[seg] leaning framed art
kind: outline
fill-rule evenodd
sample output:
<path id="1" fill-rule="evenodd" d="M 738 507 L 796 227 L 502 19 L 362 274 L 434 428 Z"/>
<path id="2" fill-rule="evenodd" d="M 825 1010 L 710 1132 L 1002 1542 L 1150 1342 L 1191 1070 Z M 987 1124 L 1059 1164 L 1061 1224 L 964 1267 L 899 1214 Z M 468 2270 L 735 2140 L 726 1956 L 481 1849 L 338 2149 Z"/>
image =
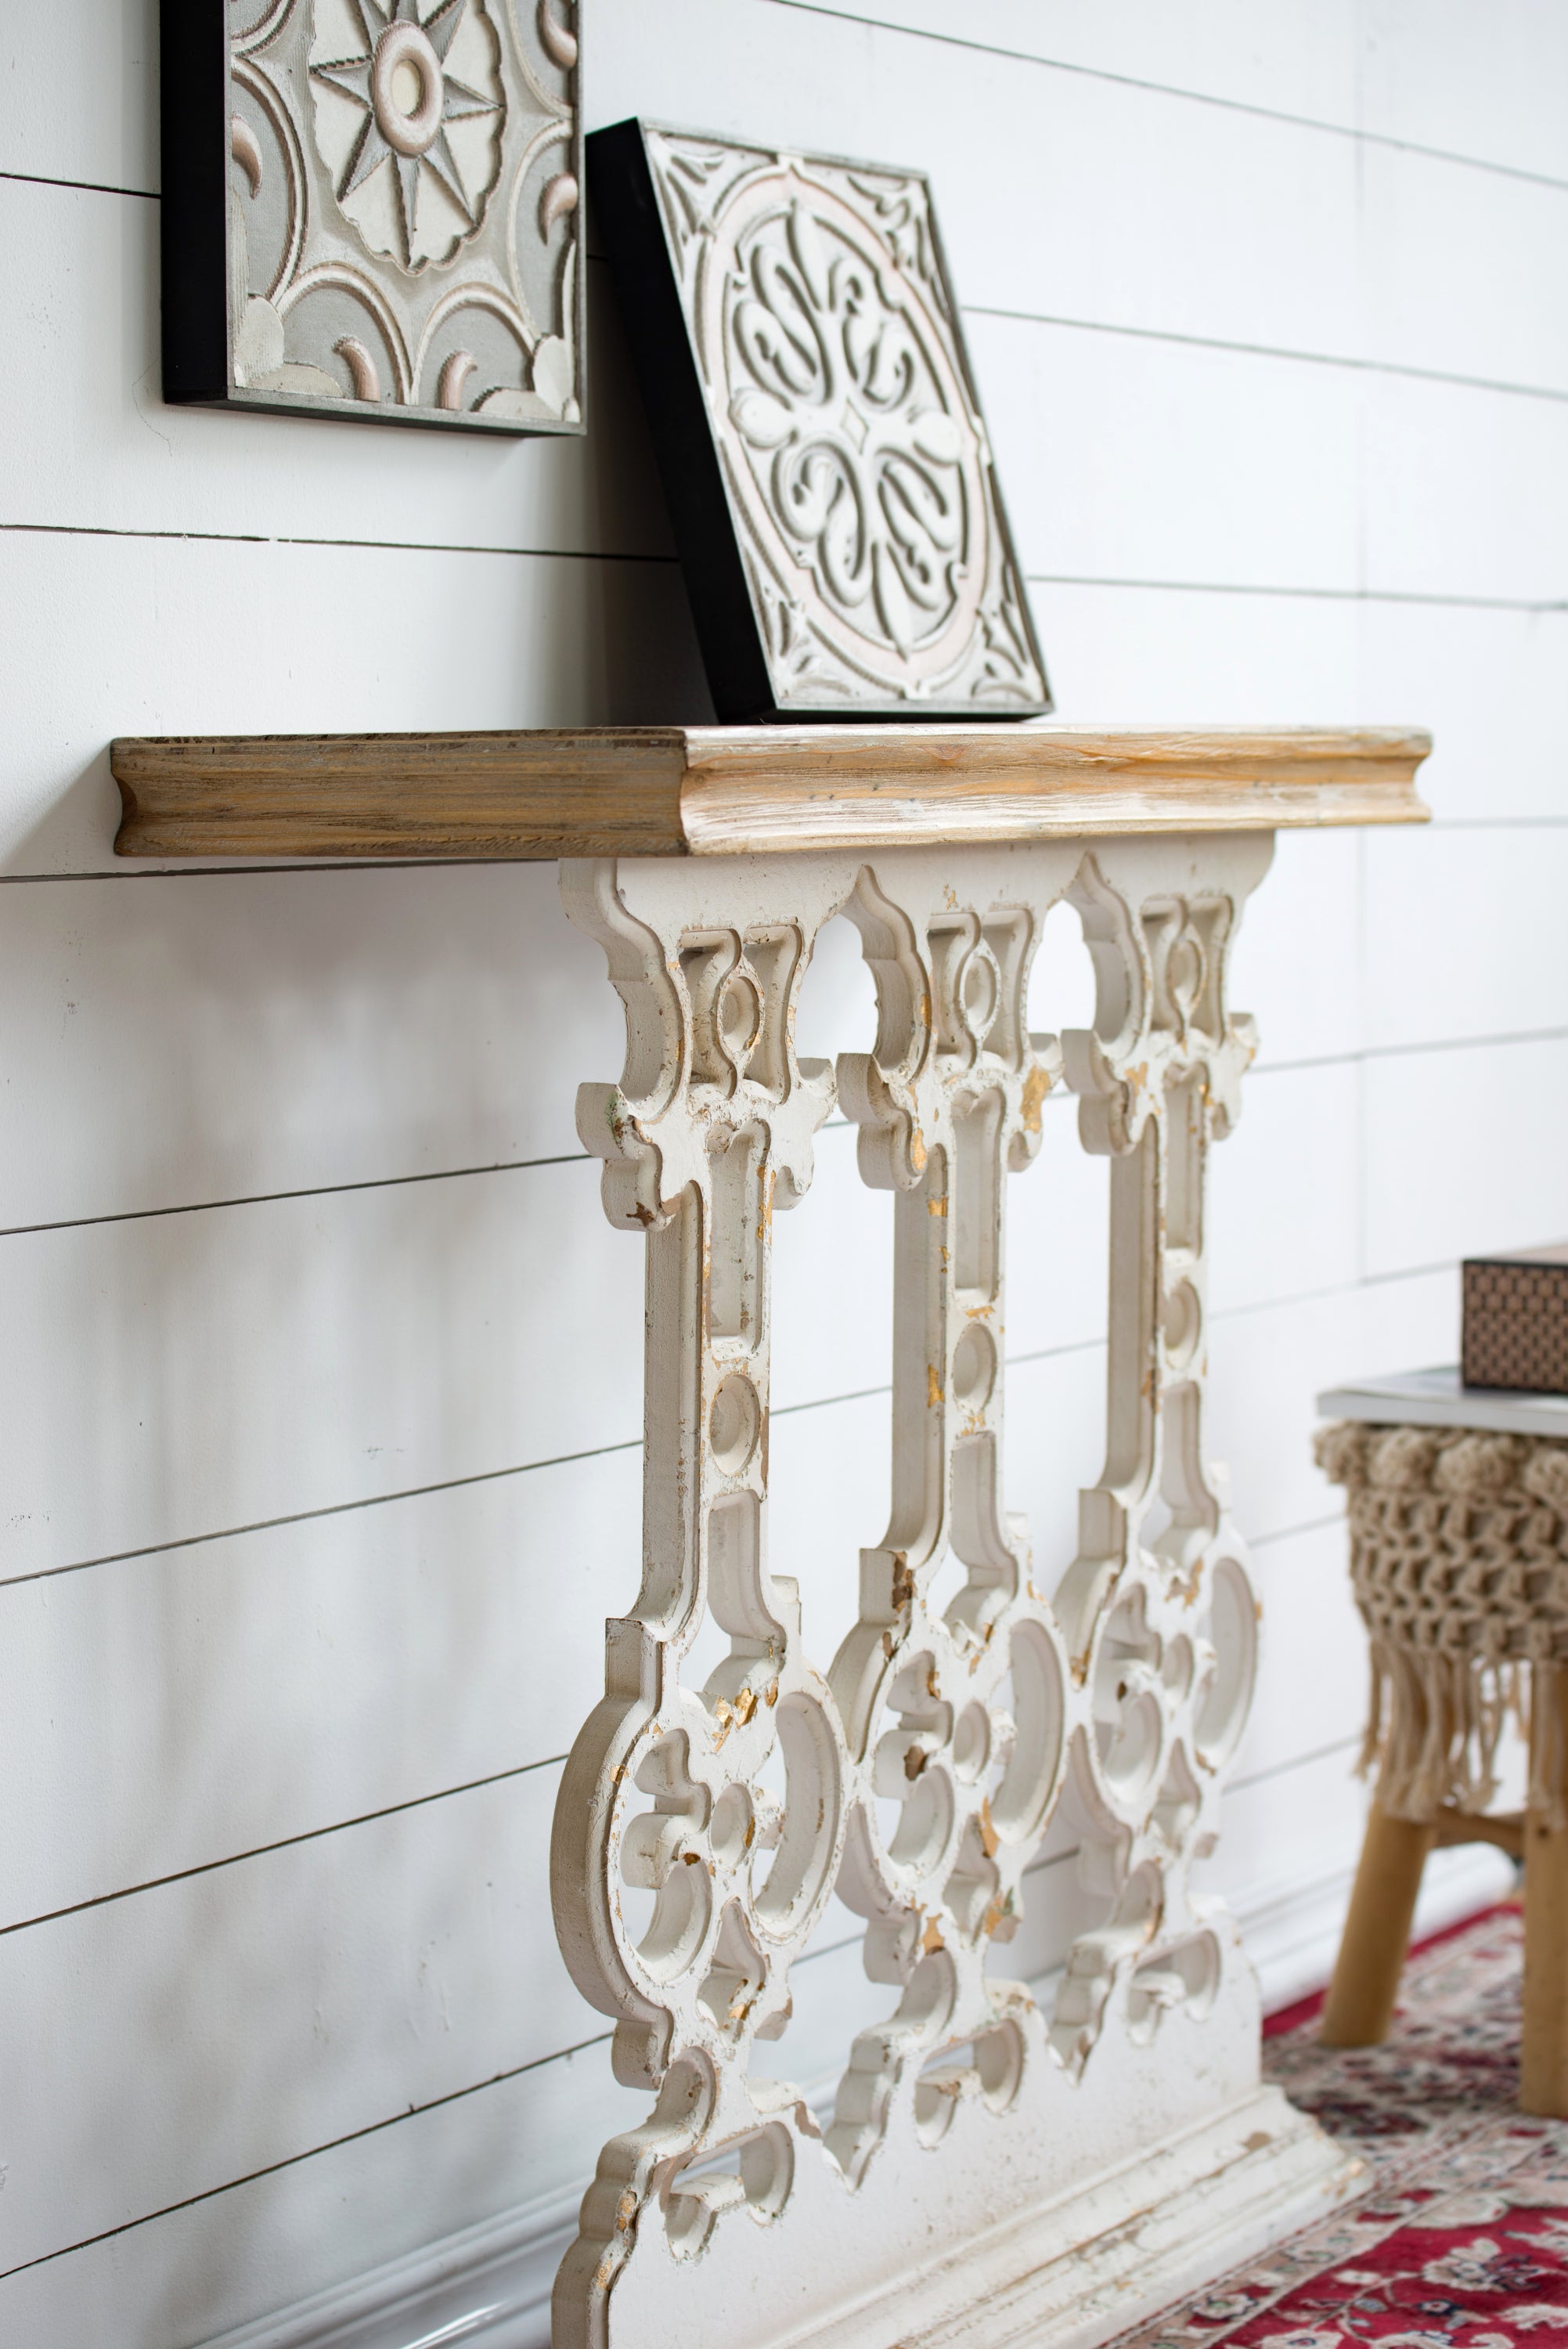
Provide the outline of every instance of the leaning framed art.
<path id="1" fill-rule="evenodd" d="M 1049 709 L 1049 696 L 924 175 L 626 121 L 587 140 L 596 222 L 606 243 L 665 485 L 717 712 L 720 719 L 1026 718 Z"/>

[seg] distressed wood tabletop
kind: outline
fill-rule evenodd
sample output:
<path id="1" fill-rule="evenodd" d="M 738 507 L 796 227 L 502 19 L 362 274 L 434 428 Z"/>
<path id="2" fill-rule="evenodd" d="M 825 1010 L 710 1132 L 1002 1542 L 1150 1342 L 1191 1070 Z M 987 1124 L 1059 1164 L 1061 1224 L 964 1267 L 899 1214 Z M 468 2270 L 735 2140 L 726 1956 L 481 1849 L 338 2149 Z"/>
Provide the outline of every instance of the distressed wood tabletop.
<path id="1" fill-rule="evenodd" d="M 123 738 L 111 744 L 111 766 L 124 802 L 116 848 L 120 856 L 524 860 L 589 854 L 702 856 L 1143 833 L 1418 823 L 1429 816 L 1413 782 L 1431 738 L 1414 730 L 1226 731 L 1087 730 L 1047 724 L 674 727 L 397 734 Z"/>

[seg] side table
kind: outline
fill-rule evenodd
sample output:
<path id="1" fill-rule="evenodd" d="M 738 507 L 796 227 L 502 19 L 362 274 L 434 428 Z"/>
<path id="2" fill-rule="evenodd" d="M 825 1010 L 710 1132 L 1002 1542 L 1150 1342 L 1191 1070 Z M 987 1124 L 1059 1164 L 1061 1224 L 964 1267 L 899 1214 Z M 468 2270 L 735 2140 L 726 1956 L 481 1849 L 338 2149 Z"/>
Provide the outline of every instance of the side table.
<path id="1" fill-rule="evenodd" d="M 1094 735 L 1055 727 L 919 725 L 119 742 L 125 855 L 558 859 L 567 915 L 600 945 L 627 1017 L 623 1073 L 579 1093 L 581 1139 L 603 1163 L 606 1212 L 646 1250 L 645 1524 L 641 1591 L 607 1630 L 604 1690 L 573 1748 L 553 1824 L 552 1892 L 560 1946 L 583 1995 L 614 2021 L 616 2075 L 651 2097 L 645 2122 L 606 2144 L 554 2292 L 554 2349 L 807 2349 L 1099 2342 L 1334 2204 L 1358 2167 L 1260 2079 L 1258 1988 L 1225 1907 L 1190 1880 L 1218 1833 L 1220 1786 L 1249 1713 L 1257 1609 L 1243 1544 L 1202 1442 L 1208 1153 L 1233 1124 L 1255 1033 L 1226 999 L 1233 940 L 1282 826 L 1420 822 L 1418 734 Z M 806 1198 L 815 1133 L 837 1102 L 858 1125 L 863 1180 L 895 1195 L 892 1507 L 887 1529 L 843 1528 L 860 1618 L 831 1661 L 810 1653 L 797 1585 L 769 1568 L 767 1536 L 772 1215 Z M 1081 1143 L 1111 1162 L 1107 1462 L 1081 1505 L 1078 1556 L 1040 1561 L 1003 1499 L 1004 1275 L 1006 1193 L 1039 1152 L 1045 1096 L 1064 1083 L 1078 1097 Z M 864 1920 L 863 1961 L 883 2011 L 853 2042 L 826 2127 L 797 2087 L 758 2075 L 754 2044 L 789 2033 L 791 1971 L 834 1891 Z M 1026 1871 L 1070 1781 L 1093 1911 L 1047 2007 L 991 1964 L 1021 1913 Z M 798 1058 L 794 1011 L 817 937 L 841 913 L 855 927 L 877 991 L 875 1030 L 834 1067 Z M 1057 1036 L 1028 1032 L 1027 974 L 1050 910 L 1076 907 L 1098 983 L 1093 1026 Z"/>
<path id="2" fill-rule="evenodd" d="M 1377 1769 L 1376 1790 L 1322 2030 L 1330 2045 L 1378 2044 L 1388 2030 L 1425 1860 L 1434 1847 L 1486 1839 L 1525 1864 L 1525 1945 L 1520 2104 L 1530 2114 L 1568 2116 L 1568 1398 L 1463 1388 L 1456 1368 L 1368 1381 L 1320 1395 L 1319 1464 L 1346 1489 L 1353 1584 L 1371 1643 L 1372 1691 L 1362 1766 Z M 1528 1798 L 1522 1814 L 1491 1813 L 1497 1745 L 1511 1714 L 1530 1737 Z"/>

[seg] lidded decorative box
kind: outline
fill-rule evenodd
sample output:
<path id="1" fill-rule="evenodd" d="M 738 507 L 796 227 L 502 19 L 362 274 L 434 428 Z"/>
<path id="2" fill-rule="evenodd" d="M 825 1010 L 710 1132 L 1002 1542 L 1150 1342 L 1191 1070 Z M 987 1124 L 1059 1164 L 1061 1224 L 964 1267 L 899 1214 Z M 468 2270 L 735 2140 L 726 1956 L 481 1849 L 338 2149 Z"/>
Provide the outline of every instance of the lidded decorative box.
<path id="1" fill-rule="evenodd" d="M 1465 1260 L 1462 1267 L 1462 1323 L 1461 1373 L 1464 1385 L 1549 1393 L 1568 1393 L 1568 1242 L 1530 1250 Z"/>

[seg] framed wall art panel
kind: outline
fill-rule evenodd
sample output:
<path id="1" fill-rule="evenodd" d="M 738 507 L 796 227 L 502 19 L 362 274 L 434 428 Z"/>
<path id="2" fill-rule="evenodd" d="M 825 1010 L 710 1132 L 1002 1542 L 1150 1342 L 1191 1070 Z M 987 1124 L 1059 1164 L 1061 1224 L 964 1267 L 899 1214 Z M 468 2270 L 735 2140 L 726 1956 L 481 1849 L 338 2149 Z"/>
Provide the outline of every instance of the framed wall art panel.
<path id="1" fill-rule="evenodd" d="M 162 0 L 163 393 L 171 401 L 511 432 L 581 432 L 583 428 L 579 29 L 573 0 Z"/>
<path id="2" fill-rule="evenodd" d="M 608 247 L 667 497 L 719 719 L 1030 717 L 1052 706 L 924 178 L 920 172 L 796 154 L 628 120 L 587 140 L 597 219 Z"/>

